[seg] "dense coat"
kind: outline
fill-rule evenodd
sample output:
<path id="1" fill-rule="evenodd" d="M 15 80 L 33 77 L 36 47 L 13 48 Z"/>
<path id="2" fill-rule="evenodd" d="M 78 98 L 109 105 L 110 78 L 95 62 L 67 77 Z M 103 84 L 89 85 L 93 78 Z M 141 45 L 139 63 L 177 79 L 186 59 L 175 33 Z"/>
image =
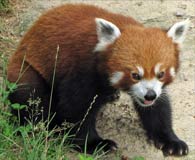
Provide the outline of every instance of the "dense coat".
<path id="1" fill-rule="evenodd" d="M 8 67 L 8 80 L 12 82 L 17 82 L 18 88 L 9 97 L 12 103 L 17 103 L 26 104 L 28 108 L 20 111 L 20 120 L 23 125 L 28 118 L 35 123 L 41 120 L 47 120 L 49 114 L 53 117 L 50 126 L 51 128 L 57 125 L 61 127 L 64 122 L 70 122 L 75 124 L 71 133 L 76 134 L 73 142 L 77 144 L 83 149 L 86 136 L 88 135 L 88 152 L 92 153 L 97 146 L 104 146 L 105 151 L 116 148 L 116 143 L 108 139 L 104 140 L 98 134 L 95 128 L 95 124 L 96 114 L 102 105 L 117 98 L 118 91 L 122 90 L 125 91 L 133 97 L 135 105 L 149 137 L 154 140 L 156 144 L 163 144 L 163 152 L 167 154 L 180 155 L 185 155 L 188 151 L 187 145 L 176 137 L 171 127 L 171 110 L 168 98 L 164 101 L 157 100 L 161 93 L 163 88 L 173 80 L 179 66 L 179 54 L 178 45 L 181 37 L 187 31 L 185 23 L 177 24 L 172 27 L 168 32 L 157 28 L 146 28 L 141 24 L 130 17 L 112 13 L 100 8 L 93 6 L 80 4 L 76 5 L 67 4 L 48 11 L 39 18 L 25 35 L 21 41 L 15 53 L 11 56 Z M 34 106 L 29 104 L 29 99 L 34 100 L 40 98 L 40 102 L 39 106 Z M 149 91 L 147 89 L 152 83 L 156 85 Z M 143 106 L 148 107 L 148 111 L 144 113 L 142 109 Z M 17 115 L 19 111 L 13 110 L 11 111 Z M 88 110 L 94 99 L 92 109 Z M 140 93 L 140 88 L 147 91 Z M 38 112 L 34 116 L 35 110 Z"/>

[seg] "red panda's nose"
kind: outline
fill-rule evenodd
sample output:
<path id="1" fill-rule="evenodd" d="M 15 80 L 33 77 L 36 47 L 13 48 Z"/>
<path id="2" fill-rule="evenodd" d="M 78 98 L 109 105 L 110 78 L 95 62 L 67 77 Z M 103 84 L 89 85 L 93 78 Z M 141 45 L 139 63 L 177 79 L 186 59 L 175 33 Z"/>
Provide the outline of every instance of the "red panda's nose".
<path id="1" fill-rule="evenodd" d="M 156 95 L 155 91 L 150 89 L 150 91 L 149 89 L 144 97 L 146 100 L 151 101 L 155 99 L 157 95 Z"/>

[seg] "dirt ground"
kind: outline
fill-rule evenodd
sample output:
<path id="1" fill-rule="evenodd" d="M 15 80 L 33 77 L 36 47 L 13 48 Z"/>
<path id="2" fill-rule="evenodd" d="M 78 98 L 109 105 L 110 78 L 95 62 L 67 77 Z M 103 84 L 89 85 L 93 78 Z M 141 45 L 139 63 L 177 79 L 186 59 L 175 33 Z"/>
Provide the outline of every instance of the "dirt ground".
<path id="1" fill-rule="evenodd" d="M 156 26 L 164 28 L 168 28 L 175 22 L 188 18 L 191 20 L 191 25 L 186 39 L 184 43 L 183 50 L 181 54 L 181 68 L 175 81 L 168 89 L 172 101 L 173 109 L 173 126 L 175 131 L 180 138 L 186 141 L 190 149 L 189 155 L 183 158 L 163 157 L 162 152 L 154 148 L 152 144 L 147 142 L 144 131 L 141 126 L 137 115 L 131 103 L 131 99 L 122 93 L 120 100 L 114 103 L 106 105 L 101 112 L 97 121 L 97 124 L 99 132 L 103 137 L 113 139 L 119 144 L 119 152 L 128 157 L 141 156 L 148 160 L 174 160 L 178 159 L 187 160 L 195 160 L 195 81 L 195 0 L 115 0 L 92 0 L 88 1 L 84 0 L 77 1 L 73 0 L 30 0 L 22 2 L 18 0 L 19 5 L 14 6 L 13 15 L 9 16 L 1 17 L 6 25 L 7 33 L 3 35 L 10 37 L 12 42 L 7 47 L 10 49 L 8 54 L 14 50 L 19 39 L 24 34 L 26 30 L 39 15 L 49 8 L 66 3 L 76 3 L 80 2 L 84 3 L 93 4 L 117 13 L 128 15 L 133 17 L 147 26 Z M 114 154 L 109 154 L 106 160 L 114 160 Z"/>

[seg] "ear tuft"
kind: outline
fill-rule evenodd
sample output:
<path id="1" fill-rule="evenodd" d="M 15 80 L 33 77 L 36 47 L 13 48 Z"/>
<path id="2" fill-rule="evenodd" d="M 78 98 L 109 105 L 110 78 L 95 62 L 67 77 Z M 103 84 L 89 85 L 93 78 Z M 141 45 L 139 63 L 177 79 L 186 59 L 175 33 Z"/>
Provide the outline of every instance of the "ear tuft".
<path id="1" fill-rule="evenodd" d="M 110 78 L 110 83 L 113 85 L 115 85 L 120 82 L 120 81 L 123 77 L 124 76 L 124 72 L 120 71 L 115 71 L 117 72 L 114 72 Z"/>
<path id="2" fill-rule="evenodd" d="M 171 37 L 173 41 L 174 42 L 180 44 L 184 41 L 186 34 L 189 28 L 190 22 L 190 20 L 189 19 L 185 19 L 187 20 L 176 23 L 169 29 L 167 33 L 168 37 Z"/>
<path id="3" fill-rule="evenodd" d="M 96 26 L 98 41 L 98 42 L 94 50 L 94 52 L 100 51 L 104 51 L 108 45 L 114 43 L 114 42 L 121 34 L 121 33 L 118 27 L 112 23 L 101 18 L 95 18 Z"/>

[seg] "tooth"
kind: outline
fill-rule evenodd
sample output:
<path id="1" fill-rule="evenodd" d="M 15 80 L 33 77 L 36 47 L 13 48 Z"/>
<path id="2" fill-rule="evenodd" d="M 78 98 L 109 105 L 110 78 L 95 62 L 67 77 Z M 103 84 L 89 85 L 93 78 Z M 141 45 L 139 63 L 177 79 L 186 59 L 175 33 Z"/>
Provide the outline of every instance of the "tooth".
<path id="1" fill-rule="evenodd" d="M 186 148 L 185 153 L 186 154 L 188 154 L 188 150 Z"/>
<path id="2" fill-rule="evenodd" d="M 183 152 L 182 150 L 182 148 L 179 153 L 181 156 Z"/>

